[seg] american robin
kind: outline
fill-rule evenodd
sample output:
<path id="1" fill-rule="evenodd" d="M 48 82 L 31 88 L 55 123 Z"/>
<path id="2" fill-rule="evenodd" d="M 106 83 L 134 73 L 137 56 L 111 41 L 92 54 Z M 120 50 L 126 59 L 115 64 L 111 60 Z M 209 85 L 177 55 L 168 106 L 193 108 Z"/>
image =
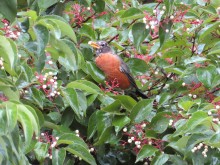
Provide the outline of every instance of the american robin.
<path id="1" fill-rule="evenodd" d="M 107 42 L 103 41 L 93 42 L 95 41 L 89 41 L 89 45 L 96 49 L 96 55 L 95 62 L 98 68 L 103 71 L 106 77 L 108 82 L 110 83 L 115 80 L 117 80 L 119 87 L 120 88 L 124 90 L 130 88 L 131 88 L 135 89 L 135 93 L 139 96 L 143 98 L 147 98 L 147 96 L 138 88 L 136 83 L 127 65 L 126 64 L 119 56 L 115 55 L 109 46 Z"/>

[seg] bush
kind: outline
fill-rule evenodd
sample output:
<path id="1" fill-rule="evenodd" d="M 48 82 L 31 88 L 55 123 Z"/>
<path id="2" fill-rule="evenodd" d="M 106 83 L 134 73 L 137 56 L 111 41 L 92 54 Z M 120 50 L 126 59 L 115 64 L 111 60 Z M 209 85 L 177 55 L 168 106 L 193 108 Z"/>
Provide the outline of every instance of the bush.
<path id="1" fill-rule="evenodd" d="M 219 128 L 220 106 L 220 64 L 219 60 L 220 52 L 220 18 L 219 0 L 196 0 L 192 1 L 166 0 L 158 0 L 154 2 L 131 0 L 124 1 L 92 0 L 73 1 L 69 0 L 60 1 L 56 0 L 39 0 L 19 1 L 9 0 L 0 2 L 1 23 L 0 28 L 0 110 L 0 160 L 1 164 L 112 164 L 194 164 L 220 164 L 220 155 L 219 151 L 220 143 Z M 114 50 L 129 66 L 138 86 L 150 98 L 137 100 L 115 88 L 114 84 L 105 82 L 105 76 L 96 66 L 94 62 L 94 50 L 87 44 L 91 40 L 103 40 L 108 41 Z"/>

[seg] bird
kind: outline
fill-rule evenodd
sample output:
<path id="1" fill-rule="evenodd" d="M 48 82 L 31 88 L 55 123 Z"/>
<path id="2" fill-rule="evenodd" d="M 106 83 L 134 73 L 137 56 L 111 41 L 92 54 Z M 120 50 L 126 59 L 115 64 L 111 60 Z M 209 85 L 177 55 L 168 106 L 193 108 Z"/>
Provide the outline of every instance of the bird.
<path id="1" fill-rule="evenodd" d="M 119 88 L 123 90 L 129 89 L 132 88 L 136 94 L 138 96 L 143 98 L 144 99 L 148 98 L 138 87 L 132 75 L 131 74 L 130 70 L 126 63 L 117 55 L 114 53 L 106 41 L 96 41 L 98 42 L 93 41 L 89 41 L 88 44 L 95 49 L 96 49 L 96 54 L 95 61 L 96 65 L 100 70 L 104 72 L 105 75 L 108 82 L 110 83 L 114 81 L 115 80 L 117 80 Z"/>

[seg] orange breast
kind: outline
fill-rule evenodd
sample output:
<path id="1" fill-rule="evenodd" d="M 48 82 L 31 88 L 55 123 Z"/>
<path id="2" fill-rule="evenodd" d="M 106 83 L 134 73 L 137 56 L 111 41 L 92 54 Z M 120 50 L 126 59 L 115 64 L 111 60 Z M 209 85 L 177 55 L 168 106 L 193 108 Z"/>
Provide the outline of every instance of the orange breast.
<path id="1" fill-rule="evenodd" d="M 120 71 L 120 67 L 121 63 L 120 58 L 115 55 L 109 54 L 111 53 L 107 53 L 105 54 L 101 54 L 97 57 L 95 61 L 97 66 L 98 67 L 104 72 L 106 76 L 108 81 L 111 83 L 111 81 L 117 80 L 121 89 L 126 89 L 130 87 L 130 83 L 128 77 L 124 73 Z"/>

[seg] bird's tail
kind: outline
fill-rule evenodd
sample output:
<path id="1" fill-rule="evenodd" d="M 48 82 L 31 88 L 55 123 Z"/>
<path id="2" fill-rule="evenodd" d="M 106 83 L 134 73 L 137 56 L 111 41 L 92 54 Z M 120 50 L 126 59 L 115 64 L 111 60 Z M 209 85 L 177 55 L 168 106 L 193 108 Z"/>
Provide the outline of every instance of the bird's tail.
<path id="1" fill-rule="evenodd" d="M 137 88 L 136 91 L 137 96 L 139 96 L 143 98 L 143 99 L 147 99 L 148 98 L 141 90 Z"/>

